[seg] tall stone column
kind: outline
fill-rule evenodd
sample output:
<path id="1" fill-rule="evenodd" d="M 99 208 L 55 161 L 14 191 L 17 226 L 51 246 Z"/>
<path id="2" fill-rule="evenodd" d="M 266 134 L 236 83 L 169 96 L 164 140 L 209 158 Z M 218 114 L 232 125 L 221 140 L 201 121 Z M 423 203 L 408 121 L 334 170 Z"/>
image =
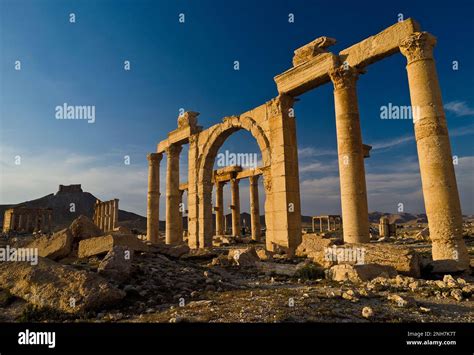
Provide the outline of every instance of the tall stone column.
<path id="1" fill-rule="evenodd" d="M 341 201 L 342 216 L 344 223 L 343 236 L 345 243 L 366 243 L 370 242 L 367 198 L 364 163 L 364 153 L 361 134 L 356 87 L 358 74 L 355 68 L 341 66 L 329 73 L 334 86 L 334 91 L 339 170 L 340 179 Z"/>
<path id="2" fill-rule="evenodd" d="M 259 204 L 258 185 L 258 181 L 259 175 L 249 176 L 250 190 L 250 204 L 251 226 L 251 235 L 253 240 L 260 241 L 261 232 L 260 219 Z"/>
<path id="3" fill-rule="evenodd" d="M 216 191 L 216 202 L 215 206 L 216 218 L 216 235 L 224 235 L 224 211 L 223 192 L 223 188 L 225 184 L 224 182 L 217 182 L 215 183 Z"/>
<path id="4" fill-rule="evenodd" d="M 112 229 L 116 228 L 118 225 L 118 215 L 119 209 L 118 207 L 119 203 L 119 199 L 114 199 L 113 206 L 113 216 Z"/>
<path id="5" fill-rule="evenodd" d="M 184 190 L 179 190 L 178 210 L 179 216 L 177 220 L 177 233 L 181 241 L 182 239 L 183 241 L 183 210 L 182 206 L 183 196 Z"/>
<path id="6" fill-rule="evenodd" d="M 179 156 L 182 149 L 181 145 L 170 145 L 166 151 L 167 155 L 166 193 L 166 244 L 176 244 L 182 241 L 182 235 L 179 237 L 178 225 L 179 213 L 179 201 L 180 197 L 179 184 Z"/>
<path id="7" fill-rule="evenodd" d="M 192 249 L 196 249 L 200 247 L 199 230 L 199 213 L 198 182 L 198 170 L 197 166 L 198 154 L 198 135 L 192 135 L 189 137 L 188 156 L 188 180 L 187 201 L 188 241 L 188 246 Z"/>
<path id="8" fill-rule="evenodd" d="M 16 215 L 13 211 L 11 214 L 11 218 L 10 223 L 9 230 L 15 230 Z"/>
<path id="9" fill-rule="evenodd" d="M 231 198 L 232 220 L 232 232 L 233 236 L 241 236 L 240 223 L 240 206 L 239 185 L 239 181 L 235 178 L 230 179 L 231 193 Z"/>
<path id="10" fill-rule="evenodd" d="M 151 153 L 147 155 L 148 163 L 149 161 L 148 180 L 147 210 L 147 240 L 152 243 L 158 243 L 159 235 L 159 210 L 160 188 L 160 164 L 162 157 L 162 153 Z"/>
<path id="11" fill-rule="evenodd" d="M 105 231 L 105 207 L 104 203 L 101 203 L 99 208 L 100 214 L 100 227 L 102 231 Z"/>
<path id="12" fill-rule="evenodd" d="M 105 213 L 106 219 L 106 230 L 109 231 L 111 230 L 110 225 L 111 227 L 111 205 L 110 201 L 108 201 L 105 203 L 105 207 L 106 215 Z"/>
<path id="13" fill-rule="evenodd" d="M 469 256 L 462 235 L 462 215 L 457 185 L 456 181 L 448 132 L 435 63 L 433 57 L 433 48 L 436 43 L 436 38 L 427 32 L 417 32 L 407 38 L 400 43 L 400 51 L 407 59 L 407 70 L 412 108 L 414 115 L 414 126 L 420 169 L 425 207 L 428 221 L 434 261 L 444 261 L 446 271 L 454 271 L 458 269 L 467 269 L 469 265 Z"/>
<path id="14" fill-rule="evenodd" d="M 18 231 L 23 231 L 24 217 L 24 215 L 20 213 L 18 219 Z"/>

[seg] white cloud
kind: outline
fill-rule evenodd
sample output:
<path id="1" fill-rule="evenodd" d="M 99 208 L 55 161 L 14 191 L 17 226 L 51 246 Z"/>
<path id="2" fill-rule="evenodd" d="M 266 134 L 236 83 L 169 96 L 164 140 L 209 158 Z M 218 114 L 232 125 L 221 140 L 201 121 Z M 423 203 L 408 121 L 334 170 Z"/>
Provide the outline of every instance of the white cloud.
<path id="1" fill-rule="evenodd" d="M 337 160 L 327 162 L 323 163 L 318 161 L 314 162 L 306 163 L 300 163 L 299 166 L 299 172 L 302 173 L 314 173 L 329 172 L 333 172 L 338 171 Z"/>
<path id="2" fill-rule="evenodd" d="M 319 156 L 333 155 L 337 155 L 337 150 L 333 149 L 317 149 L 313 147 L 305 147 L 301 148 L 298 148 L 298 155 L 299 159 L 309 158 Z"/>
<path id="3" fill-rule="evenodd" d="M 394 138 L 390 140 L 385 140 L 373 143 L 372 145 L 372 149 L 375 150 L 386 149 L 394 147 L 399 146 L 404 143 L 413 141 L 414 143 L 415 139 L 414 134 L 410 134 L 412 135 L 406 135 Z"/>
<path id="4" fill-rule="evenodd" d="M 445 104 L 444 107 L 446 111 L 451 112 L 455 115 L 458 116 L 470 116 L 474 115 L 474 109 L 468 106 L 468 104 L 464 101 L 452 101 Z"/>

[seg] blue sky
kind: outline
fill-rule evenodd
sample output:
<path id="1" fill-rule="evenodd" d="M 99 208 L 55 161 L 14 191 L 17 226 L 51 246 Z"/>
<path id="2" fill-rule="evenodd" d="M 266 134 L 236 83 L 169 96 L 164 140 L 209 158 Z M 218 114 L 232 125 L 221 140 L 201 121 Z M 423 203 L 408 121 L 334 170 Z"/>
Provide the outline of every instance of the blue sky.
<path id="1" fill-rule="evenodd" d="M 292 54 L 295 49 L 324 34 L 339 40 L 330 50 L 335 53 L 397 22 L 399 14 L 416 19 L 423 28 L 438 37 L 435 55 L 454 155 L 459 157 L 456 171 L 464 214 L 474 214 L 474 148 L 474 104 L 473 89 L 474 67 L 472 1 L 457 1 L 456 5 L 422 1 L 398 1 L 384 3 L 343 1 L 198 1 L 84 0 L 80 1 L 40 0 L 0 0 L 0 48 L 1 180 L 0 203 L 15 203 L 39 197 L 56 190 L 59 184 L 82 183 L 84 189 L 103 199 L 120 198 L 120 207 L 144 215 L 146 207 L 147 170 L 146 153 L 156 150 L 156 144 L 175 128 L 179 108 L 200 112 L 199 124 L 207 127 L 219 122 L 222 117 L 244 112 L 278 95 L 273 77 L 291 67 Z M 369 209 L 396 213 L 399 202 L 403 203 L 406 212 L 424 212 L 412 124 L 411 120 L 380 120 L 380 107 L 387 104 L 410 105 L 404 56 L 397 54 L 371 66 L 359 80 L 358 87 L 363 143 L 373 145 L 372 157 L 366 160 Z M 333 95 L 331 85 L 327 84 L 301 96 L 296 109 L 303 214 L 340 213 Z M 73 105 L 95 105 L 97 119 L 91 124 L 81 120 L 55 120 L 55 106 L 66 103 Z M 228 139 L 222 149 L 234 152 L 258 152 L 258 147 L 248 132 L 239 131 Z M 242 181 L 241 196 L 243 210 L 248 210 L 247 183 Z M 187 150 L 182 151 L 182 180 L 186 181 Z M 75 13 L 76 23 L 69 23 L 69 13 Z M 288 13 L 294 13 L 295 23 L 288 23 Z M 124 71 L 125 60 L 131 61 L 131 70 Z M 184 24 L 177 21 L 180 13 L 186 15 Z M 460 68 L 454 72 L 451 64 L 457 60 Z M 124 164 L 125 155 L 130 156 L 131 165 Z M 21 61 L 21 70 L 15 70 L 16 60 Z M 234 70 L 234 61 L 239 61 L 240 70 Z M 20 166 L 14 163 L 17 156 L 22 157 Z M 164 183 L 165 161 L 161 163 Z"/>

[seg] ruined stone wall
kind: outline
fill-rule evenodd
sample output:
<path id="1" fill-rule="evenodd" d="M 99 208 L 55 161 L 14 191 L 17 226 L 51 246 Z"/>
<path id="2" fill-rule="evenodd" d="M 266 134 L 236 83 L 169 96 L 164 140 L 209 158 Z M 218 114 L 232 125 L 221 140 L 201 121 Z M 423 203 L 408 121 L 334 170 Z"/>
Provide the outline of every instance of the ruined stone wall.
<path id="1" fill-rule="evenodd" d="M 105 232 L 112 231 L 117 226 L 118 220 L 118 211 L 119 209 L 118 204 L 119 200 L 117 199 L 102 202 L 97 200 L 94 208 L 94 212 L 93 221 L 99 228 Z"/>

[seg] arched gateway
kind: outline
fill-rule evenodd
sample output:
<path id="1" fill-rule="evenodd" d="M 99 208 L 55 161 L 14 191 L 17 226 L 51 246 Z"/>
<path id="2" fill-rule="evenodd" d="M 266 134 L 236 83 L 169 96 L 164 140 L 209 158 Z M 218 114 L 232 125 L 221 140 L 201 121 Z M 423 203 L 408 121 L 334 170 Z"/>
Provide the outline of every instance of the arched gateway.
<path id="1" fill-rule="evenodd" d="M 291 255 L 301 241 L 301 220 L 297 144 L 293 104 L 296 97 L 321 85 L 332 82 L 334 89 L 344 242 L 349 243 L 365 243 L 369 241 L 368 214 L 364 161 L 368 146 L 363 144 L 360 127 L 356 85 L 358 77 L 370 64 L 400 51 L 407 59 L 408 80 L 413 111 L 417 113 L 414 124 L 426 211 L 433 247 L 433 259 L 440 262 L 449 272 L 469 267 L 469 258 L 462 236 L 462 217 L 444 111 L 432 51 L 436 41 L 432 35 L 420 31 L 419 25 L 411 19 L 407 19 L 336 54 L 326 51 L 336 40 L 326 37 L 321 37 L 295 51 L 292 68 L 275 77 L 279 96 L 239 116 L 225 117 L 222 122 L 204 130 L 197 123 L 198 112 L 185 112 L 178 119 L 178 128 L 168 134 L 168 138 L 159 143 L 156 153 L 149 154 L 148 224 L 147 237 L 152 243 L 158 241 L 159 207 L 159 166 L 163 153 L 167 153 L 166 196 L 166 242 L 172 244 L 182 241 L 182 214 L 179 207 L 183 190 L 188 192 L 188 243 L 191 248 L 212 247 L 213 228 L 212 189 L 216 186 L 216 234 L 221 233 L 223 212 L 222 199 L 222 183 L 231 182 L 234 233 L 238 230 L 239 217 L 238 180 L 250 178 L 253 237 L 259 238 L 257 178 L 262 174 L 266 197 L 265 207 L 266 245 L 268 250 L 283 249 Z M 218 150 L 229 136 L 240 129 L 248 130 L 256 140 L 262 153 L 262 166 L 252 170 L 224 169 L 212 171 Z M 188 182 L 179 184 L 179 155 L 183 144 L 189 144 L 188 169 Z"/>

